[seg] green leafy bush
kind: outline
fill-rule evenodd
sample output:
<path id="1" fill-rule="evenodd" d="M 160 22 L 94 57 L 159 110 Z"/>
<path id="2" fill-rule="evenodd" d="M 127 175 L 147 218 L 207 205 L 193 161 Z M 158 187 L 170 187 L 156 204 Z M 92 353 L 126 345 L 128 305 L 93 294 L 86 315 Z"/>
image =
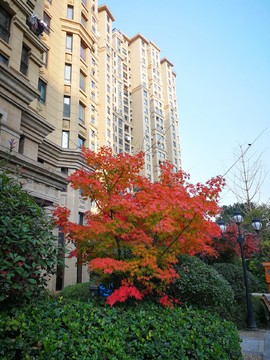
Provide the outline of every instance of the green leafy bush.
<path id="1" fill-rule="evenodd" d="M 65 287 L 59 294 L 58 296 L 60 296 L 64 298 L 65 299 L 80 301 L 87 302 L 91 300 L 89 288 L 91 286 L 92 282 L 86 282 L 88 283 L 77 284 Z"/>
<path id="2" fill-rule="evenodd" d="M 247 309 L 246 298 L 243 298 L 241 302 L 237 302 L 231 307 L 230 312 L 225 311 L 225 308 L 219 308 L 214 311 L 222 318 L 228 321 L 232 322 L 236 325 L 238 329 L 244 330 L 247 329 L 246 316 L 247 318 Z M 259 298 L 251 296 L 251 300 L 254 314 L 257 327 L 261 329 L 266 329 L 267 321 L 266 312 L 262 303 Z M 208 310 L 211 311 L 211 309 Z"/>
<path id="3" fill-rule="evenodd" d="M 58 257 L 58 250 L 55 245 L 55 239 L 52 233 L 53 227 L 48 218 L 41 207 L 36 204 L 34 198 L 22 189 L 22 185 L 19 181 L 20 175 L 20 169 L 12 178 L 10 172 L 6 168 L 6 164 L 2 161 L 0 175 L 0 265 L 0 304 L 1 308 L 12 308 L 26 303 L 31 298 L 38 295 L 47 285 L 49 276 L 56 273 L 56 265 L 64 266 L 62 258 Z"/>
<path id="4" fill-rule="evenodd" d="M 230 284 L 233 290 L 235 295 L 235 299 L 239 302 L 246 298 L 246 292 L 245 288 L 243 270 L 242 266 L 233 265 L 233 264 L 224 263 L 222 264 L 214 264 L 213 266 Z M 256 276 L 247 271 L 248 279 L 249 289 L 251 293 L 258 292 L 268 292 L 267 285 L 259 280 Z"/>
<path id="5" fill-rule="evenodd" d="M 210 314 L 203 311 L 164 308 L 160 306 L 141 303 L 136 307 L 122 308 L 113 308 L 97 306 L 92 303 L 63 303 L 62 299 L 54 300 L 34 306 L 28 306 L 11 317 L 3 312 L 0 317 L 0 354 L 2 360 L 21 359 L 60 359 L 125 360 L 165 359 L 234 360 L 242 359 L 239 343 L 239 338 L 236 328 L 232 323 L 222 320 L 215 314 Z"/>
<path id="6" fill-rule="evenodd" d="M 174 288 L 174 296 L 187 304 L 197 305 L 200 308 L 205 308 L 209 306 L 219 306 L 227 308 L 230 308 L 233 303 L 234 295 L 232 289 L 227 281 L 211 266 L 206 264 L 201 260 L 195 257 L 191 257 L 187 255 L 178 256 L 178 261 L 176 268 L 180 278 L 176 282 Z"/>
<path id="7" fill-rule="evenodd" d="M 260 283 L 262 283 L 266 284 L 266 280 L 265 269 L 263 265 L 263 262 L 267 262 L 268 261 L 267 258 L 262 257 L 264 256 L 254 254 L 253 256 L 245 261 L 246 263 L 247 270 L 251 272 L 254 275 L 260 280 Z"/>

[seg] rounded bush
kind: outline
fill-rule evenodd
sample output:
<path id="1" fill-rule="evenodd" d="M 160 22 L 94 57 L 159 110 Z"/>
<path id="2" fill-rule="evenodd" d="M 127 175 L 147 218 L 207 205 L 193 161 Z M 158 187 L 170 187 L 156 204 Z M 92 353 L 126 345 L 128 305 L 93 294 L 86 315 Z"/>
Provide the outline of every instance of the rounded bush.
<path id="1" fill-rule="evenodd" d="M 61 359 L 125 360 L 166 359 L 223 360 L 238 360 L 242 359 L 238 333 L 236 327 L 231 323 L 221 319 L 215 314 L 210 314 L 204 311 L 184 310 L 180 308 L 171 309 L 151 304 L 141 303 L 136 307 L 122 308 L 112 308 L 99 306 L 92 303 L 63 303 L 62 299 L 54 300 L 34 306 L 28 306 L 21 311 L 17 311 L 12 317 L 3 312 L 0 316 L 0 354 L 2 360 L 31 358 L 40 359 Z"/>
<path id="2" fill-rule="evenodd" d="M 67 286 L 57 295 L 62 297 L 65 299 L 74 300 L 78 301 L 76 300 L 87 302 L 90 300 L 90 291 L 89 289 L 92 283 L 93 282 L 88 282 L 86 283 L 78 284 Z"/>
<path id="3" fill-rule="evenodd" d="M 246 294 L 244 279 L 243 270 L 242 266 L 239 266 L 227 263 L 223 263 L 219 264 L 214 264 L 213 266 L 230 284 L 234 292 L 235 298 L 239 303 L 242 298 L 245 302 Z M 247 270 L 249 289 L 250 293 L 259 292 L 259 293 L 268 292 L 267 285 L 259 280 L 257 277 L 248 271 Z"/>
<path id="4" fill-rule="evenodd" d="M 220 306 L 230 308 L 233 303 L 234 295 L 233 291 L 228 281 L 223 278 L 212 266 L 206 264 L 201 260 L 195 257 L 191 257 L 187 255 L 182 255 L 178 257 L 178 263 L 176 264 L 176 268 L 179 278 L 175 283 L 174 289 L 175 291 L 175 295 L 179 300 L 189 304 L 195 305 L 201 308 L 209 306 Z"/>

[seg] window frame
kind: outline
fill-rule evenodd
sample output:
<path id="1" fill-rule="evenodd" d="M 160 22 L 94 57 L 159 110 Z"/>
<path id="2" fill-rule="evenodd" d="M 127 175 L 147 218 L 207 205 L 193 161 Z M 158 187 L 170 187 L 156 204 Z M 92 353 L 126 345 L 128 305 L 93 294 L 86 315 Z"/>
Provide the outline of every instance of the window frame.
<path id="1" fill-rule="evenodd" d="M 38 89 L 41 93 L 41 95 L 38 99 L 39 102 L 45 105 L 46 97 L 46 88 L 47 84 L 40 78 L 39 77 L 38 85 Z M 42 90 L 43 88 L 43 92 Z"/>

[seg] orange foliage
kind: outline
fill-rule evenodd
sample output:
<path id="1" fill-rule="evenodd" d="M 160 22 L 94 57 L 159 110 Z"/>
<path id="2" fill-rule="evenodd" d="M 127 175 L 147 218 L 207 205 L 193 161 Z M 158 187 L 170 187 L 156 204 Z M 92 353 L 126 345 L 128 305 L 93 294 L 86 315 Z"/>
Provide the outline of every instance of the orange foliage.
<path id="1" fill-rule="evenodd" d="M 132 296 L 138 299 L 149 293 L 162 293 L 170 283 L 174 281 L 176 274 L 172 265 L 177 262 L 176 255 L 186 253 L 193 255 L 200 252 L 213 254 L 213 250 L 211 246 L 213 237 L 220 236 L 220 230 L 210 219 L 220 211 L 217 202 L 220 191 L 225 181 L 220 177 L 213 178 L 204 185 L 199 183 L 195 185 L 188 183 L 189 176 L 181 171 L 173 173 L 173 165 L 166 163 L 160 167 L 162 172 L 158 182 L 152 183 L 145 177 L 138 175 L 143 167 L 145 154 L 141 152 L 133 156 L 126 154 L 113 155 L 112 150 L 104 147 L 97 153 L 83 147 L 82 152 L 87 165 L 83 168 L 74 172 L 68 179 L 74 189 L 81 189 L 83 198 L 95 201 L 98 212 L 86 212 L 86 225 L 80 225 L 69 222 L 70 211 L 66 208 L 57 207 L 54 213 L 57 225 L 63 227 L 67 238 L 73 241 L 84 261 L 88 263 L 89 269 L 99 274 L 103 284 L 113 283 L 115 291 L 108 300 L 111 305 L 117 301 L 123 301 Z"/>

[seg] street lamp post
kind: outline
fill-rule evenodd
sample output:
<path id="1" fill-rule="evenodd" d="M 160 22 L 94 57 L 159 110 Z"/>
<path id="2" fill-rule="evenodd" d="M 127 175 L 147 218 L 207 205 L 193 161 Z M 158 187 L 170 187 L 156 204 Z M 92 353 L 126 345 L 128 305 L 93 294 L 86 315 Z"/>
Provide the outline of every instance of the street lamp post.
<path id="1" fill-rule="evenodd" d="M 238 237 L 236 238 L 240 246 L 241 252 L 242 262 L 244 275 L 244 279 L 246 291 L 247 311 L 247 325 L 250 330 L 257 330 L 257 328 L 253 310 L 250 295 L 248 283 L 247 273 L 244 254 L 243 243 L 246 237 L 245 235 L 243 238 L 241 231 L 240 225 L 243 220 L 243 218 L 240 212 L 241 211 L 235 210 L 233 218 L 238 227 Z M 254 230 L 255 230 L 257 234 L 261 231 L 262 225 L 262 224 L 259 219 L 255 216 L 252 222 L 252 226 Z M 221 219 L 218 223 L 223 234 L 225 233 L 227 228 L 225 224 Z M 257 235 L 253 236 L 254 237 Z"/>

